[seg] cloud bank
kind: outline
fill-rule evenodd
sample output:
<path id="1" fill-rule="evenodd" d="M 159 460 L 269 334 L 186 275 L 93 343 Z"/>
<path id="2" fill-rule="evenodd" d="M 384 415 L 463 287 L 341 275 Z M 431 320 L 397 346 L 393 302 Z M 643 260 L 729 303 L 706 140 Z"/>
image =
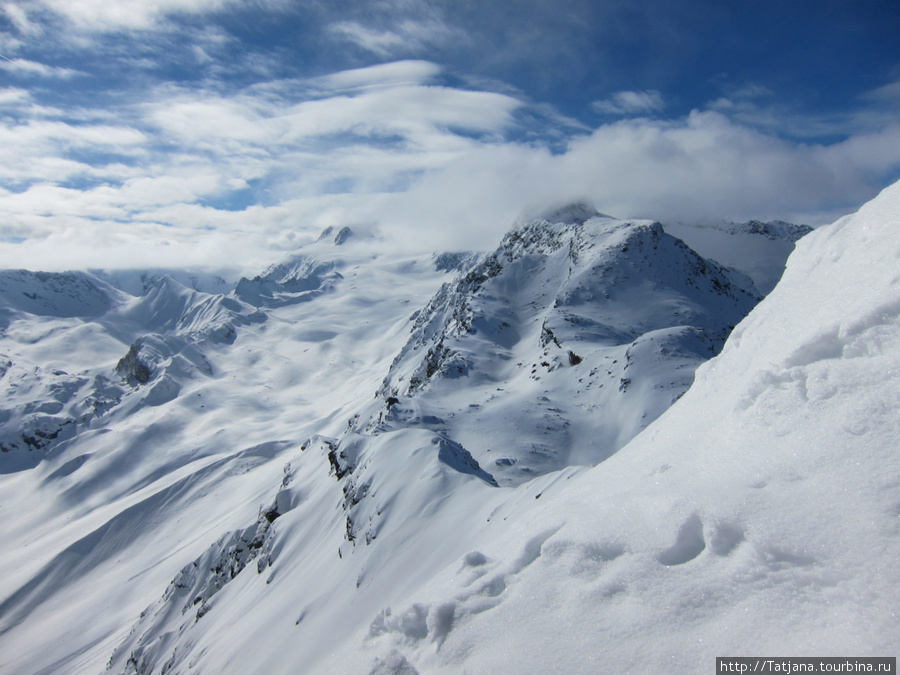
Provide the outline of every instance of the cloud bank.
<path id="1" fill-rule="evenodd" d="M 900 175 L 900 83 L 882 81 L 841 115 L 814 115 L 786 107 L 769 87 L 748 81 L 724 84 L 692 108 L 679 107 L 677 97 L 656 87 L 602 87 L 579 109 L 535 97 L 493 73 L 512 74 L 547 53 L 553 64 L 579 62 L 595 30 L 610 40 L 626 18 L 648 28 L 631 3 L 617 2 L 603 8 L 578 0 L 565 16 L 538 0 L 487 13 L 448 2 L 389 0 L 371 6 L 350 0 L 254 0 L 253 4 L 226 0 L 28 0 L 0 5 L 0 11 L 0 130 L 0 266 L 50 270 L 99 267 L 196 267 L 251 275 L 331 225 L 361 226 L 380 233 L 380 245 L 414 251 L 491 248 L 519 215 L 567 200 L 587 200 L 613 216 L 695 221 L 777 218 L 820 224 L 851 211 Z M 654 35 L 694 23 L 691 11 L 674 11 L 654 23 Z M 265 48 L 238 37 L 240 19 L 278 44 Z M 551 68 L 534 81 L 538 90 L 553 78 L 577 80 L 584 72 Z M 641 7 L 656 18 L 664 7 L 648 0 Z M 628 41 L 617 40 L 615 50 L 627 54 Z M 444 55 L 454 66 L 421 55 Z M 290 30 L 311 25 L 295 38 Z M 612 57 L 594 54 L 596 64 Z"/>
<path id="2" fill-rule="evenodd" d="M 0 266 L 47 269 L 159 265 L 231 268 L 250 273 L 331 225 L 377 224 L 388 245 L 416 251 L 490 248 L 521 212 L 566 199 L 589 199 L 605 212 L 619 216 L 682 220 L 774 218 L 824 222 L 871 195 L 881 178 L 900 167 L 900 123 L 829 145 L 802 145 L 747 127 L 714 110 L 698 111 L 677 120 L 625 119 L 570 138 L 562 152 L 552 152 L 545 143 L 519 140 L 529 104 L 509 95 L 437 85 L 440 67 L 428 62 L 404 61 L 303 80 L 284 80 L 229 93 L 167 86 L 120 111 L 84 110 L 78 123 L 37 105 L 26 91 L 0 90 L 0 108 L 18 114 L 4 116 L 0 129 L 0 175 L 7 187 L 0 192 Z"/>

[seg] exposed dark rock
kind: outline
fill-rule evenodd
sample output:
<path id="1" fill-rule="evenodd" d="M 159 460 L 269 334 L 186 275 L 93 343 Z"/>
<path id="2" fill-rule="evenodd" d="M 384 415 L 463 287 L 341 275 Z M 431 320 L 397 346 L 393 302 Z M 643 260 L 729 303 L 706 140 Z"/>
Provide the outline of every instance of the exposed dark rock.
<path id="1" fill-rule="evenodd" d="M 142 361 L 139 354 L 142 346 L 142 341 L 139 339 L 132 345 L 127 353 L 116 365 L 116 372 L 123 377 L 132 385 L 142 385 L 147 383 L 151 377 L 151 371 L 147 364 Z"/>

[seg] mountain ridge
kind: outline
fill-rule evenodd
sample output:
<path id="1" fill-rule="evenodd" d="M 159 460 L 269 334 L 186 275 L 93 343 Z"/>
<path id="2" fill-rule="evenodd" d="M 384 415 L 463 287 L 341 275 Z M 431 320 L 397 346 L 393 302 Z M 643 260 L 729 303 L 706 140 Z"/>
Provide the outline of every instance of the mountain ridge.
<path id="1" fill-rule="evenodd" d="M 18 550 L 1 562 L 0 645 L 17 668 L 107 668 L 115 672 L 180 671 L 196 661 L 215 671 L 250 644 L 292 645 L 302 633 L 301 656 L 311 669 L 379 615 L 377 635 L 391 635 L 398 625 L 416 635 L 448 632 L 454 619 L 439 607 L 398 617 L 385 608 L 416 592 L 450 561 L 466 555 L 469 538 L 503 531 L 505 520 L 530 510 L 596 463 L 601 465 L 689 387 L 695 367 L 719 349 L 727 333 L 759 298 L 746 277 L 700 257 L 652 222 L 617 221 L 576 208 L 553 224 L 545 219 L 517 224 L 493 254 L 404 257 L 374 256 L 351 238 L 339 246 L 332 234 L 244 283 L 244 293 L 209 294 L 178 281 L 183 275 L 142 277 L 141 298 L 113 289 L 120 302 L 99 317 L 15 318 L 4 337 L 10 363 L 0 385 L 13 385 L 10 373 L 29 373 L 31 384 L 6 390 L 7 400 L 26 404 L 0 427 L 0 433 L 20 433 L 29 415 L 42 414 L 74 419 L 39 453 L 20 449 L 0 454 L 0 483 L 10 498 L 4 536 L 24 538 L 41 556 Z M 441 342 L 446 349 L 418 388 L 392 389 L 426 364 Z M 56 376 L 32 367 L 48 353 L 60 360 L 67 345 L 74 365 Z M 34 637 L 49 619 L 64 630 L 50 649 L 34 652 Z M 94 615 L 101 606 L 105 617 L 76 635 L 66 630 L 79 614 Z M 250 668 L 289 670 L 277 648 Z M 491 603 L 505 592 L 499 583 L 483 596 Z M 476 571 L 483 563 L 474 554 L 465 565 Z M 19 509 L 36 494 L 42 499 L 30 510 Z M 52 405 L 50 390 L 65 393 Z M 51 616 L 48 606 L 70 608 Z M 466 372 L 451 372 L 465 358 Z"/>
<path id="2" fill-rule="evenodd" d="M 547 488 L 537 507 L 514 513 L 501 541 L 489 535 L 471 537 L 469 551 L 447 565 L 422 589 L 378 613 L 356 636 L 356 648 L 335 653 L 321 663 L 318 672 L 427 672 L 431 673 L 519 671 L 610 672 L 703 672 L 723 653 L 885 657 L 896 652 L 895 610 L 898 594 L 897 486 L 900 482 L 900 462 L 897 458 L 900 344 L 900 279 L 897 275 L 900 182 L 855 213 L 801 240 L 778 287 L 736 327 L 720 355 L 698 368 L 695 385 L 654 424 L 606 462 L 573 477 L 563 489 Z"/>

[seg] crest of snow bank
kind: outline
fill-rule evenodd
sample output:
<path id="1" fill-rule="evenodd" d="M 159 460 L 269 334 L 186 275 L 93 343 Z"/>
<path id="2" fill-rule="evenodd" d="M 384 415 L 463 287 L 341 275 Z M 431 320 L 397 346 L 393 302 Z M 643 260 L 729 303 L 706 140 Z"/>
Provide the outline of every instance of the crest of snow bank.
<path id="1" fill-rule="evenodd" d="M 895 616 L 900 596 L 900 492 L 900 462 L 896 450 L 900 434 L 900 269 L 900 186 L 894 185 L 857 213 L 802 239 L 778 288 L 738 326 L 720 356 L 700 368 L 695 386 L 668 412 L 615 456 L 583 475 L 556 499 L 551 493 L 498 540 L 486 537 L 402 606 L 375 617 L 362 652 L 337 659 L 371 664 L 402 663 L 423 672 L 703 672 L 722 654 L 839 655 L 890 655 L 900 648 Z M 411 613 L 442 620 L 424 621 L 422 634 L 401 631 L 384 616 L 404 617 Z"/>
<path id="2" fill-rule="evenodd" d="M 777 319 L 793 339 L 767 340 L 767 360 L 784 368 L 808 364 L 827 358 L 840 358 L 853 343 L 856 337 L 896 314 L 900 284 L 897 262 L 900 257 L 900 182 L 884 190 L 881 195 L 854 214 L 799 241 L 782 280 L 768 301 L 762 304 L 734 333 L 728 351 L 739 349 L 745 358 L 752 358 L 752 342 L 766 340 L 761 327 Z M 745 334 L 750 334 L 750 343 L 742 344 Z"/>

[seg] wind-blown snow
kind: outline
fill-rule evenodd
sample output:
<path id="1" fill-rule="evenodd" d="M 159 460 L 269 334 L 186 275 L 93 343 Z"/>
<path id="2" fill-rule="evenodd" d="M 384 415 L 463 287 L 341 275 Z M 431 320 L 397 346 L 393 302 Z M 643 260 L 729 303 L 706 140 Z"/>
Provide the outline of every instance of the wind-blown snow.
<path id="1" fill-rule="evenodd" d="M 780 284 L 721 344 L 757 299 L 743 276 L 701 257 L 651 223 L 615 221 L 577 206 L 516 227 L 490 256 L 372 257 L 364 237 L 334 232 L 223 296 L 182 274 L 84 275 L 69 284 L 11 272 L 8 288 L 37 296 L 5 303 L 0 384 L 9 403 L 0 420 L 0 537 L 12 544 L 0 561 L 0 672 L 305 672 L 340 673 L 701 671 L 713 667 L 716 654 L 895 654 L 900 467 L 896 458 L 900 295 L 897 240 L 900 186 L 894 186 L 855 216 L 801 239 Z M 84 287 L 85 308 L 65 312 L 53 292 Z"/>

